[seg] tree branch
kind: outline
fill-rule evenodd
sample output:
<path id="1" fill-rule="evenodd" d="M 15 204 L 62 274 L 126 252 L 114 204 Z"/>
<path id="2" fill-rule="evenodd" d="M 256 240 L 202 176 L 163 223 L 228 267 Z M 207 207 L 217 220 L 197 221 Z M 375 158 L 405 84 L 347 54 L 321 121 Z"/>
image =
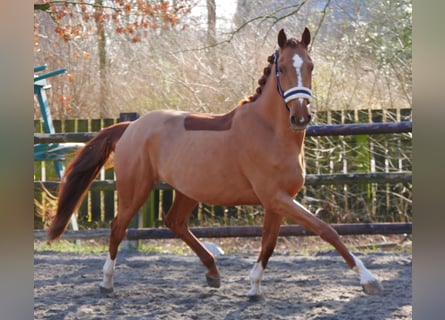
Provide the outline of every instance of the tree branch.
<path id="1" fill-rule="evenodd" d="M 34 3 L 34 11 L 39 11 L 48 12 L 50 8 L 50 3 Z"/>
<path id="2" fill-rule="evenodd" d="M 250 19 L 246 21 L 234 30 L 228 33 L 229 37 L 227 39 L 205 46 L 197 48 L 187 49 L 174 52 L 174 54 L 179 53 L 187 52 L 200 51 L 210 49 L 227 43 L 231 43 L 235 36 L 239 33 L 246 27 L 252 23 L 261 19 L 260 23 L 263 23 L 268 20 L 273 20 L 273 22 L 263 39 L 264 42 L 267 38 L 269 33 L 272 29 L 278 22 L 299 12 L 304 5 L 306 4 L 306 0 L 297 5 L 293 5 L 279 8 L 274 11 L 270 14 L 258 16 Z M 277 14 L 282 11 L 286 10 L 292 8 L 296 8 L 288 13 L 282 16 L 278 16 Z"/>
<path id="3" fill-rule="evenodd" d="M 102 5 L 95 3 L 90 3 L 78 1 L 73 1 L 53 0 L 48 1 L 50 2 L 39 4 L 34 3 L 34 10 L 37 10 L 44 11 L 48 12 L 52 4 L 58 5 L 59 4 L 67 4 L 75 6 L 76 5 L 83 5 L 91 7 L 95 9 L 97 8 L 110 9 L 116 11 L 118 10 L 118 8 L 111 6 Z"/>
<path id="4" fill-rule="evenodd" d="M 309 52 L 311 48 L 312 48 L 317 36 L 320 29 L 325 19 L 327 14 L 327 10 L 330 5 L 331 1 L 332 0 L 327 0 L 323 10 L 322 11 L 322 15 L 317 27 L 313 33 L 312 38 L 312 42 Z"/>

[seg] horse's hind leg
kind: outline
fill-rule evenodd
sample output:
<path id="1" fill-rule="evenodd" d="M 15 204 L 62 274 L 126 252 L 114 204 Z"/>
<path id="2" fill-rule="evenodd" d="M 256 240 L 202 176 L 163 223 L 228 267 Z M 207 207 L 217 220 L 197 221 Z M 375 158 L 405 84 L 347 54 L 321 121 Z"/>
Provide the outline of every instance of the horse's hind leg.
<path id="1" fill-rule="evenodd" d="M 116 258 L 119 245 L 125 236 L 126 230 L 131 220 L 136 214 L 148 196 L 152 188 L 152 184 L 146 179 L 135 180 L 130 183 L 132 180 L 122 176 L 122 180 L 117 180 L 117 189 L 119 197 L 118 208 L 118 213 L 113 220 L 111 224 L 111 231 L 109 243 L 109 254 L 103 267 L 103 280 L 100 286 L 101 291 L 107 293 L 114 291 L 114 285 L 113 281 Z"/>
<path id="2" fill-rule="evenodd" d="M 273 252 L 275 248 L 281 224 L 283 217 L 272 212 L 266 210 L 264 218 L 263 227 L 261 250 L 257 261 L 252 269 L 250 273 L 251 288 L 248 293 L 248 296 L 252 299 L 259 299 L 262 295 L 260 285 L 264 271 L 267 265 L 269 259 Z"/>
<path id="3" fill-rule="evenodd" d="M 192 250 L 196 253 L 204 265 L 207 267 L 208 271 L 206 275 L 208 285 L 212 287 L 220 287 L 220 277 L 213 254 L 208 251 L 203 245 L 191 232 L 188 226 L 188 221 L 193 209 L 196 205 L 197 201 L 192 199 L 177 191 L 175 191 L 175 198 L 173 203 L 165 218 L 165 224 L 185 242 L 189 245 Z"/>

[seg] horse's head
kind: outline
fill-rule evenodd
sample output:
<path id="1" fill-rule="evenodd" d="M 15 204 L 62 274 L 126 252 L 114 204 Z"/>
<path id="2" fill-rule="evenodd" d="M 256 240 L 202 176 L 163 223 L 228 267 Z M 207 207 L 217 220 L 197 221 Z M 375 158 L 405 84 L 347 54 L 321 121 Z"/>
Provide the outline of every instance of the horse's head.
<path id="1" fill-rule="evenodd" d="M 311 92 L 312 71 L 314 66 L 311 59 L 308 54 L 307 50 L 311 39 L 310 31 L 306 27 L 300 41 L 293 38 L 288 39 L 283 29 L 278 33 L 278 46 L 274 55 L 274 60 L 277 85 L 278 91 L 282 97 L 289 112 L 289 119 L 292 129 L 297 130 L 304 130 L 310 121 L 311 117 L 309 108 L 312 95 Z"/>

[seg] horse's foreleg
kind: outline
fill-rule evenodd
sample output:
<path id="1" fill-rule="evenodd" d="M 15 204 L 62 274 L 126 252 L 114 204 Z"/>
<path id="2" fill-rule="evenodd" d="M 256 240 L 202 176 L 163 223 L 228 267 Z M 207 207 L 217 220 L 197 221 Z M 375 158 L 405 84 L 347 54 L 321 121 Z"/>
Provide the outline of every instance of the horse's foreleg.
<path id="1" fill-rule="evenodd" d="M 261 250 L 257 261 L 251 271 L 249 277 L 250 275 L 251 288 L 248 293 L 248 296 L 254 299 L 256 299 L 262 296 L 262 294 L 260 286 L 263 274 L 266 267 L 269 259 L 273 252 L 275 248 L 281 224 L 283 217 L 266 210 L 263 224 L 263 228 Z"/>
<path id="2" fill-rule="evenodd" d="M 380 283 L 377 279 L 363 264 L 361 260 L 353 255 L 346 247 L 335 230 L 328 224 L 319 219 L 304 207 L 296 201 L 287 197 L 283 197 L 278 202 L 282 209 L 277 212 L 299 224 L 305 228 L 312 231 L 318 235 L 324 240 L 332 245 L 339 252 L 351 269 L 355 270 L 360 278 L 360 282 L 364 290 L 368 294 L 383 294 L 383 289 Z"/>
<path id="3" fill-rule="evenodd" d="M 206 275 L 208 285 L 216 288 L 220 287 L 220 277 L 213 254 L 206 249 L 203 245 L 191 232 L 188 227 L 188 220 L 193 209 L 196 205 L 197 201 L 190 198 L 175 190 L 175 198 L 173 203 L 165 218 L 165 224 L 195 252 L 206 267 L 207 267 L 208 271 Z"/>

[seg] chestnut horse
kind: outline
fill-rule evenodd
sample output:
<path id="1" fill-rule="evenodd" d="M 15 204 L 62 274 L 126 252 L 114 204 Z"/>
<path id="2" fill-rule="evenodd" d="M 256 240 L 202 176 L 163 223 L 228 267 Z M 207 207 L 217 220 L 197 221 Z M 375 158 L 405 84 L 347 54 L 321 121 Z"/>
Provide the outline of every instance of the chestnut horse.
<path id="1" fill-rule="evenodd" d="M 315 233 L 334 247 L 344 259 L 349 267 L 356 271 L 365 292 L 369 294 L 382 294 L 382 288 L 376 277 L 366 269 L 362 262 L 348 250 L 332 227 L 319 219 L 293 199 L 303 186 L 305 174 L 303 147 L 306 128 L 311 119 L 310 113 L 312 61 L 307 51 L 311 38 L 310 31 L 306 27 L 300 39 L 288 38 L 282 29 L 278 34 L 278 44 L 273 55 L 268 58 L 269 65 L 265 69 L 255 94 L 242 101 L 231 111 L 223 115 L 198 114 L 169 110 L 153 111 L 133 122 L 118 123 L 104 129 L 88 142 L 67 168 L 59 192 L 57 212 L 48 231 L 49 239 L 54 240 L 63 233 L 73 212 L 79 204 L 88 188 L 113 151 L 117 190 L 119 198 L 118 211 L 112 222 L 108 256 L 104 265 L 101 289 L 107 293 L 114 289 L 113 278 L 118 247 L 125 235 L 129 222 L 146 200 L 156 183 L 165 182 L 175 189 L 174 201 L 164 219 L 165 225 L 190 246 L 207 268 L 206 278 L 209 286 L 220 287 L 220 276 L 213 254 L 189 231 L 188 220 L 198 202 L 227 206 L 261 204 L 265 210 L 261 249 L 259 256 L 250 273 L 251 287 L 247 296 L 254 297 L 261 296 L 260 282 L 269 259 L 274 250 L 283 218 L 288 219 Z"/>

